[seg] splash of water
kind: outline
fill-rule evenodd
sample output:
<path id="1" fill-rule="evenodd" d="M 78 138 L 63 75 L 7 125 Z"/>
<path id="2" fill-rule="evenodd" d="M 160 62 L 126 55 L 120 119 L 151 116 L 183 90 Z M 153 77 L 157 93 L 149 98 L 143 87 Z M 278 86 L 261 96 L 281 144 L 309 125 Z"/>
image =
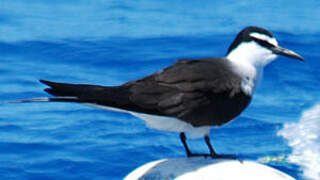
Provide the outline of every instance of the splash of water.
<path id="1" fill-rule="evenodd" d="M 288 145 L 292 147 L 292 154 L 288 156 L 288 161 L 297 164 L 301 166 L 303 170 L 303 175 L 307 178 L 318 180 L 320 179 L 320 104 L 318 104 L 309 109 L 304 111 L 301 118 L 300 118 L 299 122 L 295 123 L 289 123 L 285 124 L 283 128 L 278 133 L 278 135 L 283 137 L 288 140 Z"/>

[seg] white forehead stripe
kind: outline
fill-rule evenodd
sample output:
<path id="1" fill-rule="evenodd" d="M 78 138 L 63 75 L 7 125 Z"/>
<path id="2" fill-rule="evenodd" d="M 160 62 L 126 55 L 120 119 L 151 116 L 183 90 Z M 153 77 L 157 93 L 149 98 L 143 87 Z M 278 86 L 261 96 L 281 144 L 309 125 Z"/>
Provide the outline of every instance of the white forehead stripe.
<path id="1" fill-rule="evenodd" d="M 276 39 L 274 38 L 272 38 L 266 35 L 254 32 L 255 33 L 250 33 L 250 36 L 258 39 L 264 40 L 270 43 L 271 44 L 276 45 L 274 46 L 278 46 L 278 43 Z"/>

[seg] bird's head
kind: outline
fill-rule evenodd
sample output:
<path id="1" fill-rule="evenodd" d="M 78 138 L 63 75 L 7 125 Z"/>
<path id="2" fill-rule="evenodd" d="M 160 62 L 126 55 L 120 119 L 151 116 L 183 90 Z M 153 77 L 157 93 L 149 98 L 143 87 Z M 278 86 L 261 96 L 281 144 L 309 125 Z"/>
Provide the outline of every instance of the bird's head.
<path id="1" fill-rule="evenodd" d="M 243 29 L 237 36 L 233 42 L 230 46 L 227 53 L 227 59 L 228 59 L 234 62 L 239 63 L 239 61 L 243 61 L 240 63 L 249 63 L 257 67 L 263 67 L 271 62 L 276 59 L 277 56 L 280 55 L 296 59 L 303 61 L 303 57 L 292 51 L 291 50 L 280 47 L 277 41 L 271 32 L 262 28 L 250 26 Z"/>

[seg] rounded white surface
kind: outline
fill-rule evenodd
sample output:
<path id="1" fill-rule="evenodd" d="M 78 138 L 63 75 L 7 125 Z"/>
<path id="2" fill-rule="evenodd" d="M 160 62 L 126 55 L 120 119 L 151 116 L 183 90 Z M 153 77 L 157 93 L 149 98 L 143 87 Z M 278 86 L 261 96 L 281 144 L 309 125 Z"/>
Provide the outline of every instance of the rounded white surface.
<path id="1" fill-rule="evenodd" d="M 198 157 L 196 158 L 188 158 L 166 159 L 151 162 L 141 166 L 126 176 L 124 180 L 135 180 L 139 179 L 150 180 L 171 179 L 182 180 L 212 180 L 216 179 L 221 180 L 235 180 L 233 179 L 242 180 L 240 179 L 249 180 L 294 180 L 292 177 L 278 170 L 268 166 L 254 162 L 250 161 L 244 161 L 225 159 L 215 159 Z"/>

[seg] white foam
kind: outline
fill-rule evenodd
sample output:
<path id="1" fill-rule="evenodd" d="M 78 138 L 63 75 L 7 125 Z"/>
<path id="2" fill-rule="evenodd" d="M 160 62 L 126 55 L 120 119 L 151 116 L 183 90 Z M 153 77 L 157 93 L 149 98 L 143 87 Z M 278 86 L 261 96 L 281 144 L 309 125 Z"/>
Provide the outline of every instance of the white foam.
<path id="1" fill-rule="evenodd" d="M 295 123 L 289 123 L 285 124 L 283 128 L 278 133 L 278 135 L 283 137 L 288 140 L 288 145 L 292 147 L 292 154 L 287 158 L 291 162 L 297 164 L 301 166 L 303 170 L 303 175 L 307 178 L 318 180 L 320 179 L 320 103 L 309 109 L 304 111 L 301 118 L 300 118 L 299 122 Z"/>

